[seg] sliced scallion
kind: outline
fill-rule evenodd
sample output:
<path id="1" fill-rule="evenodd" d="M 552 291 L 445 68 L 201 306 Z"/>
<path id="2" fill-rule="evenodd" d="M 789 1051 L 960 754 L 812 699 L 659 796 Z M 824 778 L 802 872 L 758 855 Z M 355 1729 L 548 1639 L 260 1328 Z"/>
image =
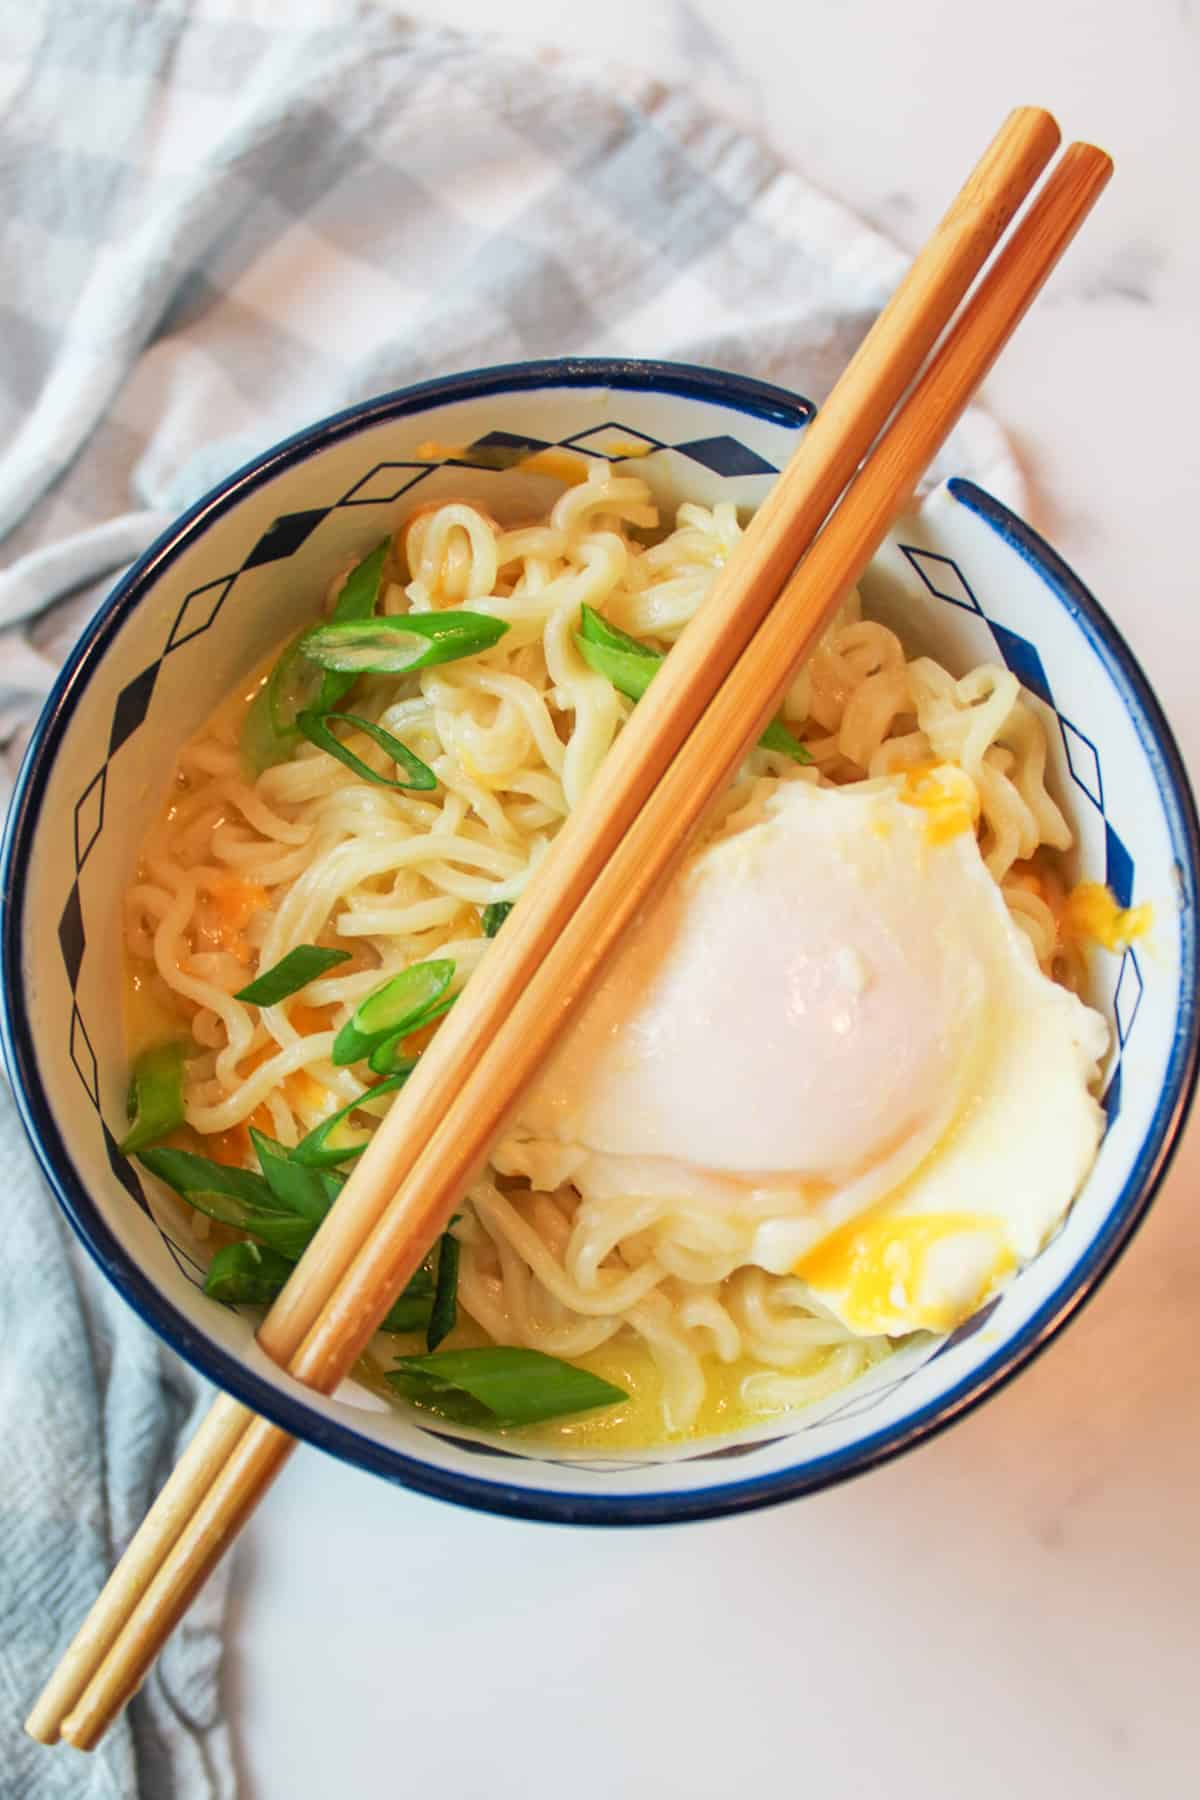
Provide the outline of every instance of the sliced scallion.
<path id="1" fill-rule="evenodd" d="M 240 1168 L 229 1167 L 191 1153 L 162 1146 L 150 1146 L 137 1153 L 141 1163 L 195 1209 L 225 1225 L 256 1238 L 292 1262 L 299 1259 L 315 1231 L 317 1223 L 280 1202 L 263 1176 Z"/>
<path id="2" fill-rule="evenodd" d="M 304 737 L 339 761 L 362 779 L 383 787 L 429 791 L 437 787 L 437 778 L 432 769 L 389 732 L 374 722 L 351 713 L 303 711 L 297 715 L 297 724 Z M 372 740 L 406 773 L 408 779 L 392 779 L 375 771 L 336 737 L 330 728 L 330 721 L 346 723 Z"/>
<path id="3" fill-rule="evenodd" d="M 506 622 L 472 611 L 448 611 L 349 619 L 337 619 L 308 631 L 301 643 L 304 656 L 324 669 L 354 675 L 365 673 L 401 674 L 475 655 L 494 646 L 509 628 Z"/>
<path id="4" fill-rule="evenodd" d="M 308 633 L 307 628 L 291 640 L 280 655 L 248 710 L 241 734 L 242 755 L 254 776 L 291 757 L 302 735 L 297 722 L 300 711 L 328 712 L 339 703 L 356 678 L 321 670 L 302 653 L 301 646 Z M 367 619 L 376 605 L 390 540 L 385 539 L 350 572 L 336 601 L 332 617 L 335 621 Z"/>
<path id="5" fill-rule="evenodd" d="M 460 1251 L 458 1240 L 448 1231 L 441 1236 L 438 1252 L 435 1291 L 426 1336 L 427 1350 L 432 1353 L 455 1326 L 457 1315 L 457 1292 Z"/>
<path id="6" fill-rule="evenodd" d="M 294 1262 L 271 1250 L 250 1242 L 238 1242 L 222 1248 L 213 1258 L 206 1275 L 204 1291 L 211 1298 L 233 1305 L 270 1306 L 282 1291 L 294 1267 Z M 379 1329 L 394 1333 L 418 1331 L 427 1328 L 433 1303 L 433 1280 L 428 1269 L 422 1267 L 396 1302 Z"/>
<path id="7" fill-rule="evenodd" d="M 213 1299 L 232 1305 L 245 1304 L 268 1307 L 282 1290 L 295 1264 L 274 1251 L 251 1242 L 237 1242 L 224 1247 L 217 1252 L 209 1265 L 204 1284 L 204 1293 Z"/>
<path id="8" fill-rule="evenodd" d="M 434 1301 L 434 1280 L 429 1268 L 423 1264 L 415 1273 L 404 1291 L 398 1298 L 382 1323 L 380 1330 L 397 1333 L 427 1330 Z"/>
<path id="9" fill-rule="evenodd" d="M 374 612 L 378 601 L 384 566 L 390 546 L 390 539 L 386 538 L 351 571 L 335 601 L 332 617 L 333 623 L 349 623 L 367 620 Z M 315 711 L 326 712 L 334 708 L 354 684 L 355 674 L 333 673 L 327 669 L 321 681 Z M 311 633 L 306 632 L 299 641 L 302 654 L 307 658 L 306 642 Z"/>
<path id="10" fill-rule="evenodd" d="M 118 1147 L 124 1155 L 130 1155 L 162 1140 L 184 1122 L 184 1109 L 182 1088 L 185 1050 L 181 1043 L 171 1042 L 155 1046 L 145 1051 L 136 1059 L 132 1072 L 129 1102 L 130 1128 Z"/>
<path id="11" fill-rule="evenodd" d="M 411 1074 L 417 1059 L 403 1054 L 402 1046 L 409 1033 L 405 1031 L 390 1036 L 374 1046 L 367 1056 L 368 1067 L 374 1074 L 389 1077 Z M 439 1007 L 436 1012 L 422 1019 L 422 1026 L 430 1022 L 433 1017 L 438 1016 L 447 1009 L 450 1001 L 445 1006 Z"/>
<path id="12" fill-rule="evenodd" d="M 351 952 L 304 944 L 294 948 L 276 963 L 235 994 L 233 998 L 263 1006 L 275 1005 L 303 988 L 333 967 L 349 959 Z"/>
<path id="13" fill-rule="evenodd" d="M 361 1060 L 386 1041 L 404 1036 L 418 1029 L 435 1014 L 454 974 L 455 965 L 453 959 L 434 959 L 413 965 L 383 983 L 363 1000 L 336 1037 L 332 1052 L 333 1064 L 342 1066 Z"/>
<path id="14" fill-rule="evenodd" d="M 275 1200 L 289 1212 L 311 1221 L 314 1227 L 320 1224 L 343 1184 L 343 1179 L 328 1171 L 308 1167 L 293 1160 L 286 1148 L 251 1126 L 250 1135 L 265 1180 Z"/>
<path id="15" fill-rule="evenodd" d="M 580 631 L 575 634 L 575 642 L 583 658 L 594 671 L 608 679 L 617 690 L 635 702 L 643 697 L 663 659 L 662 655 L 612 625 L 593 609 L 585 605 L 581 609 Z M 812 755 L 779 719 L 767 727 L 759 741 L 761 747 L 786 755 L 801 764 L 812 763 Z"/>
<path id="16" fill-rule="evenodd" d="M 481 917 L 481 925 L 484 935 L 489 938 L 494 938 L 512 909 L 513 902 L 492 902 L 484 908 Z"/>
<path id="17" fill-rule="evenodd" d="M 392 1387 L 416 1406 L 459 1424 L 497 1428 L 526 1425 L 618 1403 L 629 1397 L 623 1390 L 572 1364 L 533 1350 L 508 1346 L 491 1346 L 401 1359 L 386 1378 Z"/>
<path id="18" fill-rule="evenodd" d="M 337 1137 L 338 1128 L 357 1110 L 366 1106 L 368 1102 L 401 1089 L 416 1063 L 414 1058 L 407 1067 L 371 1088 L 324 1120 L 289 1152 L 290 1160 L 310 1168 L 331 1168 L 356 1158 L 364 1151 L 370 1140 L 369 1135 L 347 1141 Z"/>

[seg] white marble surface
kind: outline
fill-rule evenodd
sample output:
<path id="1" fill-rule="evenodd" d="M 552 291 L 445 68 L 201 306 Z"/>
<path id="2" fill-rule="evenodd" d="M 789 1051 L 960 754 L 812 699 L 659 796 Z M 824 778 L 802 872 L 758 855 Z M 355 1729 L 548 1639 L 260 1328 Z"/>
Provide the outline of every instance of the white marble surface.
<path id="1" fill-rule="evenodd" d="M 746 1794 L 766 1780 L 832 1797 L 1100 1800 L 1194 1792 L 1200 1745 L 1195 1677 L 1200 1661 L 1200 1415 L 1195 1368 L 1200 1342 L 1200 1130 L 1194 1127 L 1149 1223 L 1087 1314 L 1016 1384 L 931 1446 L 843 1490 L 740 1520 L 636 1534 L 575 1533 L 455 1512 L 301 1450 L 239 1547 L 227 1686 L 250 1800 L 313 1800 L 404 1791 L 492 1800 Z M 442 0 L 422 15 L 602 53 L 698 89 L 715 107 L 764 132 L 812 177 L 909 245 L 916 243 L 1001 114 L 1018 100 L 1050 104 L 1071 133 L 1104 142 L 1119 163 L 1115 186 L 987 389 L 1040 490 L 1034 517 L 1122 623 L 1200 769 L 1196 651 L 1200 269 L 1194 185 L 1200 162 L 1200 8 L 1191 0 L 1010 0 L 1002 9 L 967 0 L 610 0 L 602 7 L 564 6 L 563 0 Z"/>

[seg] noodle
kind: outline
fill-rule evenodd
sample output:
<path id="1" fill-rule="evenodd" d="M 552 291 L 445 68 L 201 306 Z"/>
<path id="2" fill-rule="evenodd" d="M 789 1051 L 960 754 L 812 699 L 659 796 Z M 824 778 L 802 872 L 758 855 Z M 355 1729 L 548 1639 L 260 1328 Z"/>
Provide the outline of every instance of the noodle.
<path id="1" fill-rule="evenodd" d="M 694 614 L 741 535 L 733 506 L 681 505 L 674 530 L 646 546 L 638 537 L 659 524 L 646 484 L 598 464 L 587 481 L 564 491 L 546 523 L 504 531 L 473 505 L 448 503 L 419 513 L 400 534 L 382 605 L 387 613 L 466 607 L 507 622 L 507 635 L 482 655 L 401 678 L 362 677 L 354 705 L 431 765 L 440 786 L 429 795 L 372 786 L 309 744 L 248 785 L 236 747 L 241 711 L 230 702 L 181 754 L 171 804 L 146 841 L 139 877 L 126 894 L 126 948 L 136 968 L 150 963 L 201 1053 L 189 1063 L 186 1121 L 200 1135 L 240 1133 L 252 1122 L 289 1146 L 366 1089 L 356 1074 L 330 1061 L 335 1033 L 358 1002 L 384 979 L 430 957 L 453 957 L 460 986 L 486 951 L 479 909 L 517 898 L 560 823 L 590 785 L 631 705 L 581 658 L 573 638 L 585 603 L 622 629 L 665 649 Z M 455 1230 L 461 1244 L 459 1304 L 492 1340 L 576 1358 L 632 1337 L 650 1353 L 661 1381 L 661 1422 L 667 1433 L 685 1432 L 699 1416 L 712 1363 L 747 1369 L 740 1391 L 749 1410 L 776 1411 L 833 1391 L 887 1352 L 887 1340 L 858 1337 L 814 1309 L 798 1280 L 746 1265 L 746 1247 L 766 1200 L 760 1195 L 736 1218 L 646 1194 L 584 1202 L 570 1183 L 570 1151 L 553 1166 L 528 1167 L 514 1148 L 473 1187 Z M 893 632 L 859 617 L 856 598 L 844 608 L 787 694 L 782 715 L 805 739 L 816 763 L 801 769 L 777 752 L 756 749 L 711 818 L 726 820 L 770 781 L 863 782 L 948 764 L 978 829 L 984 860 L 1045 971 L 1076 983 L 1055 924 L 1061 892 L 1038 853 L 1068 848 L 1071 833 L 1045 786 L 1046 739 L 1039 717 L 1010 671 L 988 664 L 958 679 L 927 657 L 909 661 Z M 254 1008 L 234 997 L 255 964 L 264 969 L 305 941 L 350 950 L 353 957 L 307 987 L 303 1002 Z M 383 768 L 376 746 L 360 734 L 347 741 L 369 766 Z"/>

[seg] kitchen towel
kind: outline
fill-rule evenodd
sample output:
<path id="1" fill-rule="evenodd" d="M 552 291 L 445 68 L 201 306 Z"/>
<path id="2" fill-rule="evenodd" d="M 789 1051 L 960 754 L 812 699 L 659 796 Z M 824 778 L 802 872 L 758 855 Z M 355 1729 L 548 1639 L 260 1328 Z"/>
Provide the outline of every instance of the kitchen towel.
<path id="1" fill-rule="evenodd" d="M 601 354 L 670 357 L 745 371 L 821 399 L 903 270 L 903 255 L 742 132 L 676 92 L 587 63 L 462 37 L 359 5 L 102 4 L 97 0 L 35 0 L 0 19 L 0 773 L 6 791 L 57 667 L 115 575 L 212 482 L 285 434 L 361 399 L 431 375 L 539 356 Z M 0 1126 L 9 1233 L 0 1285 L 0 1676 L 3 1794 L 20 1800 L 144 1795 L 150 1800 L 225 1800 L 236 1788 L 217 1692 L 224 1583 L 211 1583 L 143 1693 L 94 1758 L 32 1745 L 19 1730 L 33 1693 L 126 1540 L 205 1398 L 202 1385 L 82 1262 L 39 1179 L 5 1094 Z M 1021 479 L 1001 431 L 973 411 L 948 448 L 946 463 L 1019 505 Z"/>

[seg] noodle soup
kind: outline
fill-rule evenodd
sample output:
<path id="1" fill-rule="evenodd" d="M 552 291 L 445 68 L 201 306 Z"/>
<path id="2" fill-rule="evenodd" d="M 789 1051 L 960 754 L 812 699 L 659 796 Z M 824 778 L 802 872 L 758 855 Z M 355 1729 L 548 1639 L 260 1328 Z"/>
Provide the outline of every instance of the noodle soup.
<path id="1" fill-rule="evenodd" d="M 912 1333 L 949 1330 L 994 1294 L 1058 1225 L 1091 1164 L 1102 1127 L 1094 1092 L 1108 1028 L 1082 1000 L 1088 940 L 1115 947 L 1145 926 L 1098 889 L 1069 890 L 1070 828 L 1046 784 L 1044 726 L 1011 672 L 990 663 L 959 677 L 907 647 L 851 600 L 831 626 L 680 872 L 608 973 L 362 1365 L 367 1385 L 454 1422 L 615 1449 L 708 1435 L 792 1410 L 848 1384 Z M 296 636 L 258 669 L 183 749 L 166 809 L 148 838 L 125 908 L 134 1107 L 127 1143 L 206 1247 L 213 1300 L 267 1305 L 523 887 L 741 534 L 734 507 L 685 504 L 663 522 L 644 482 L 605 463 L 564 492 L 545 521 L 503 530 L 476 505 L 449 502 L 418 513 L 324 594 L 295 595 Z"/>

